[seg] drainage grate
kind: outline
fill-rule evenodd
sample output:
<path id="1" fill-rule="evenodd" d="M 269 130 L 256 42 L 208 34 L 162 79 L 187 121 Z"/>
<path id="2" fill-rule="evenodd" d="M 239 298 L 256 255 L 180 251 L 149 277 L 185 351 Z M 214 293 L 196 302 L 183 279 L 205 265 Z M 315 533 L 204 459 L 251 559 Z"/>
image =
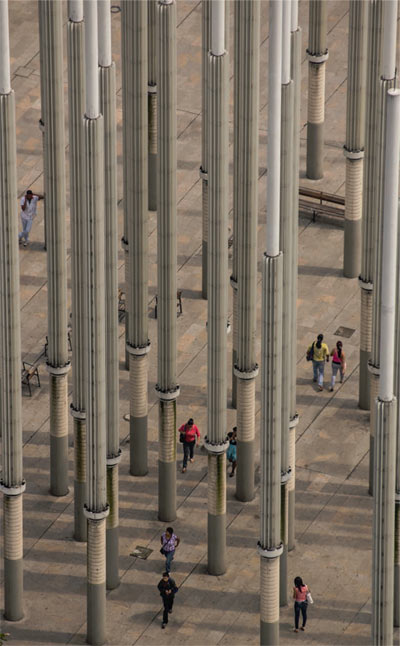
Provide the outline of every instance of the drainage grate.
<path id="1" fill-rule="evenodd" d="M 355 331 L 355 329 L 350 328 L 342 326 L 340 326 L 336 331 L 334 334 L 334 335 L 339 336 L 341 336 L 345 338 L 350 338 L 353 334 Z"/>
<path id="2" fill-rule="evenodd" d="M 153 551 L 154 550 L 141 546 L 136 546 L 136 547 L 130 555 L 141 559 L 146 560 L 148 557 Z"/>

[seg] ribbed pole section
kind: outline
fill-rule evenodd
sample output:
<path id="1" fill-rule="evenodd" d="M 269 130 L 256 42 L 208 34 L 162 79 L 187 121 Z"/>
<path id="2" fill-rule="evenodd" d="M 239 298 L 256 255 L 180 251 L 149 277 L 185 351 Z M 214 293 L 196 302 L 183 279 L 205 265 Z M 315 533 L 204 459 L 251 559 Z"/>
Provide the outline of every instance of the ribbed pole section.
<path id="1" fill-rule="evenodd" d="M 262 284 L 262 363 L 260 453 L 261 461 L 260 505 L 261 509 L 261 530 L 259 548 L 261 558 L 260 587 L 260 642 L 262 646 L 279 644 L 279 615 L 280 593 L 279 561 L 283 550 L 281 539 L 281 417 L 282 357 L 281 353 L 282 341 L 282 295 L 283 273 L 283 256 L 270 257 L 264 254 Z"/>
<path id="2" fill-rule="evenodd" d="M 376 167 L 377 159 L 377 146 L 376 141 L 378 118 L 378 95 L 380 80 L 382 37 L 383 0 L 372 0 L 368 5 L 367 64 L 367 85 L 365 137 L 365 150 L 363 176 L 363 195 L 361 272 L 360 276 L 361 298 L 359 397 L 359 407 L 365 410 L 369 410 L 372 399 L 370 392 L 371 385 L 368 364 L 370 358 L 372 342 L 373 279 L 374 255 L 374 243 L 376 211 L 377 173 Z M 371 433 L 370 444 L 370 483 L 372 479 L 373 437 Z M 371 417 L 374 413 L 375 405 L 371 410 Z"/>
<path id="3" fill-rule="evenodd" d="M 38 3 L 39 10 L 41 59 L 40 64 L 44 125 L 44 159 L 45 219 L 47 250 L 48 292 L 48 359 L 47 366 L 49 374 L 50 396 L 50 494 L 57 496 L 62 496 L 68 494 L 68 383 L 67 374 L 70 368 L 67 345 L 67 276 L 66 253 L 65 187 L 65 165 L 63 63 L 62 3 L 43 0 Z"/>
<path id="4" fill-rule="evenodd" d="M 373 287 L 371 353 L 368 366 L 371 375 L 370 432 L 370 471 L 369 492 L 373 494 L 373 445 L 376 427 L 375 412 L 375 399 L 379 386 L 380 362 L 380 344 L 381 334 L 380 307 L 382 283 L 382 223 L 383 201 L 384 169 L 386 109 L 387 91 L 395 85 L 395 61 L 389 69 L 386 64 L 387 52 L 383 55 L 384 40 L 389 37 L 389 26 L 385 15 L 388 10 L 396 24 L 397 18 L 397 4 L 390 0 L 380 1 L 381 9 L 382 31 L 382 53 L 376 89 L 376 120 L 374 124 L 375 132 L 375 149 L 373 186 L 374 190 L 373 197 L 373 220 L 372 224 L 373 264 Z M 395 51 L 395 41 L 393 47 Z"/>
<path id="5" fill-rule="evenodd" d="M 361 0 L 352 0 L 350 3 L 349 20 L 348 51 L 347 108 L 346 125 L 346 142 L 344 146 L 344 154 L 346 159 L 344 253 L 344 264 L 343 269 L 345 277 L 352 278 L 359 276 L 361 268 L 361 228 L 362 206 L 362 186 L 365 128 L 367 38 L 368 3 Z"/>
<path id="6" fill-rule="evenodd" d="M 290 391 L 290 398 L 289 409 L 290 415 L 288 445 L 288 463 L 291 467 L 291 477 L 288 482 L 288 551 L 294 549 L 295 541 L 295 453 L 296 429 L 299 419 L 296 408 L 297 346 L 297 312 L 298 248 L 298 216 L 299 182 L 300 129 L 301 79 L 302 32 L 297 23 L 297 12 L 295 10 L 291 27 L 291 76 L 294 87 L 293 114 L 293 146 L 292 161 L 293 165 L 292 190 L 292 216 L 291 220 L 292 230 L 291 283 L 291 296 L 290 349 L 289 353 L 290 371 L 289 377 Z"/>
<path id="7" fill-rule="evenodd" d="M 236 241 L 236 258 L 237 272 L 236 281 L 237 315 L 233 322 L 237 332 L 237 353 L 234 371 L 237 378 L 237 426 L 238 432 L 236 484 L 236 497 L 242 501 L 251 501 L 254 496 L 254 451 L 255 429 L 255 378 L 258 372 L 255 349 L 256 323 L 258 187 L 258 141 L 260 4 L 258 0 L 251 0 L 247 2 L 236 2 L 234 6 L 235 16 L 235 82 L 234 127 L 235 131 L 234 146 L 234 218 L 237 226 L 233 236 Z"/>
<path id="8" fill-rule="evenodd" d="M 176 48 L 176 4 L 174 0 L 160 0 L 157 6 L 157 30 L 158 58 L 157 62 L 158 138 L 157 175 L 158 179 L 157 198 L 158 305 L 158 377 L 156 392 L 159 398 L 159 463 L 158 516 L 161 521 L 173 521 L 176 516 L 176 401 L 179 391 L 176 374 L 176 309 L 177 271 L 176 172 L 177 157 L 176 152 L 176 75 L 177 71 Z"/>
<path id="9" fill-rule="evenodd" d="M 288 488 L 292 473 L 292 466 L 289 461 L 289 448 L 291 393 L 290 384 L 292 365 L 286 358 L 297 353 L 292 349 L 292 318 L 291 314 L 292 302 L 292 284 L 293 274 L 292 265 L 293 223 L 293 191 L 292 187 L 294 166 L 293 158 L 294 100 L 294 83 L 290 78 L 290 68 L 288 77 L 282 75 L 281 99 L 281 150 L 280 173 L 280 248 L 283 254 L 282 332 L 282 355 L 286 359 L 282 363 L 282 376 L 281 451 L 281 538 L 283 545 L 283 551 L 280 561 L 280 606 L 287 605 L 287 566 L 289 509 L 288 508 Z M 283 22 L 283 55 L 290 57 L 290 52 L 285 52 L 285 31 L 289 32 L 286 36 L 290 37 L 290 28 L 287 24 L 287 15 L 290 11 L 290 3 L 285 0 L 283 12 L 286 18 Z"/>
<path id="10" fill-rule="evenodd" d="M 130 272 L 128 234 L 128 223 L 129 219 L 132 215 L 130 210 L 131 206 L 128 199 L 128 194 L 130 179 L 132 175 L 130 144 L 132 136 L 130 130 L 131 126 L 130 121 L 133 109 L 132 104 L 132 96 L 128 90 L 129 84 L 131 80 L 129 73 L 129 46 L 133 35 L 129 30 L 127 19 L 129 7 L 132 2 L 129 0 L 121 0 L 121 62 L 122 84 L 122 109 L 123 117 L 122 124 L 123 136 L 122 140 L 123 144 L 123 235 L 121 239 L 121 246 L 124 252 L 125 304 L 125 341 L 128 341 L 129 314 L 131 310 L 130 291 Z M 129 371 L 130 357 L 125 344 L 125 368 Z"/>
<path id="11" fill-rule="evenodd" d="M 106 641 L 106 520 L 109 513 L 106 487 L 107 479 L 106 468 L 107 446 L 106 421 L 107 414 L 106 401 L 105 324 L 105 228 L 104 217 L 105 207 L 104 172 L 104 126 L 103 117 L 100 113 L 98 59 L 99 52 L 98 39 L 97 3 L 85 0 L 85 61 L 86 105 L 83 123 L 85 147 L 85 231 L 87 288 L 86 292 L 87 310 L 86 332 L 87 344 L 85 351 L 87 383 L 86 387 L 87 409 L 87 499 L 85 513 L 88 520 L 87 555 L 87 640 L 88 644 L 101 645 Z"/>
<path id="12" fill-rule="evenodd" d="M 17 621 L 23 618 L 23 540 L 22 494 L 26 488 L 23 476 L 20 362 L 21 358 L 20 324 L 19 266 L 17 204 L 16 133 L 15 120 L 15 97 L 10 85 L 9 51 L 8 38 L 9 30 L 7 2 L 0 2 L 0 35 L 2 58 L 0 62 L 0 324 L 1 328 L 0 343 L 0 408 L 2 435 L 2 472 L 0 482 L 0 490 L 3 494 L 4 570 L 4 618 L 9 621 Z"/>
<path id="13" fill-rule="evenodd" d="M 99 36 L 108 46 L 102 48 L 99 42 L 99 76 L 100 110 L 103 116 L 104 130 L 104 221 L 105 243 L 105 338 L 106 388 L 107 472 L 107 501 L 110 511 L 106 524 L 106 589 L 115 589 L 119 584 L 119 518 L 118 495 L 118 467 L 121 451 L 119 445 L 119 387 L 118 314 L 118 234 L 116 168 L 116 106 L 115 65 L 112 61 L 111 52 L 110 0 L 99 0 Z"/>
<path id="14" fill-rule="evenodd" d="M 147 98 L 148 124 L 148 207 L 150 211 L 157 211 L 157 79 L 156 75 L 157 67 L 157 42 L 156 40 L 157 0 L 148 0 L 147 7 L 147 17 L 148 49 L 147 55 L 148 67 L 147 77 L 148 79 Z"/>
<path id="15" fill-rule="evenodd" d="M 84 87 L 84 37 L 83 2 L 74 4 L 79 5 L 81 10 L 76 17 L 71 11 L 67 26 L 68 66 L 69 139 L 70 183 L 71 262 L 73 351 L 72 356 L 73 369 L 72 373 L 73 395 L 70 411 L 73 418 L 74 434 L 74 536 L 77 541 L 87 541 L 87 523 L 84 513 L 84 505 L 86 498 L 86 423 L 85 384 L 84 334 L 85 324 L 85 277 L 84 267 L 86 252 L 84 246 L 85 237 L 84 232 L 85 221 L 84 216 L 84 156 L 83 117 L 85 100 Z"/>
<path id="16" fill-rule="evenodd" d="M 309 63 L 308 78 L 308 103 L 307 126 L 307 145 L 306 174 L 309 179 L 319 179 L 323 177 L 323 158 L 324 136 L 325 106 L 325 68 L 328 57 L 327 40 L 327 17 L 328 3 L 324 0 L 309 0 L 309 36 L 307 54 Z"/>
<path id="17" fill-rule="evenodd" d="M 128 2 L 125 6 L 127 31 L 130 36 L 126 42 L 127 92 L 133 107 L 126 115 L 127 134 L 128 138 L 126 142 L 128 164 L 130 169 L 129 181 L 127 187 L 127 199 L 129 207 L 128 236 L 130 242 L 129 290 L 132 308 L 128 326 L 127 349 L 130 359 L 130 473 L 135 476 L 144 476 L 148 471 L 147 457 L 148 363 L 147 354 L 150 348 L 148 337 L 148 223 L 148 198 L 147 157 L 148 153 L 147 130 L 148 119 L 147 100 L 148 49 L 147 45 L 148 5 L 144 2 Z"/>
<path id="18" fill-rule="evenodd" d="M 214 33 L 213 47 L 216 52 L 210 51 L 208 57 L 208 212 L 208 283 L 207 287 L 208 301 L 208 331 L 207 384 L 208 388 L 207 431 L 205 446 L 208 452 L 208 572 L 213 575 L 222 575 L 226 570 L 226 452 L 227 447 L 226 436 L 227 360 L 226 354 L 227 346 L 228 253 L 227 244 L 228 202 L 228 56 L 224 43 L 224 17 L 225 3 L 213 0 L 210 7 Z"/>
<path id="19" fill-rule="evenodd" d="M 202 181 L 202 295 L 203 299 L 207 299 L 207 284 L 208 232 L 208 220 L 209 216 L 208 211 L 208 98 L 207 94 L 208 82 L 208 54 L 210 49 L 211 37 L 211 26 L 210 22 L 211 4 L 211 0 L 202 0 L 202 65 L 201 69 L 202 77 L 202 133 L 200 177 Z"/>

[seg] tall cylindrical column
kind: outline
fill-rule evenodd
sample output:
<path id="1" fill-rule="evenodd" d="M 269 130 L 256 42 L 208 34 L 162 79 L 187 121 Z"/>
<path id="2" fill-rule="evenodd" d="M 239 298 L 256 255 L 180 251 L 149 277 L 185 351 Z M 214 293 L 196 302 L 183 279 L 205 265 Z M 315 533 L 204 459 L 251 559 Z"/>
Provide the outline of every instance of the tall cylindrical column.
<path id="1" fill-rule="evenodd" d="M 207 285 L 208 303 L 208 350 L 207 363 L 208 405 L 207 409 L 208 427 L 205 444 L 208 454 L 208 572 L 218 576 L 226 571 L 226 418 L 227 376 L 226 372 L 227 324 L 228 255 L 227 242 L 228 188 L 228 55 L 225 49 L 225 1 L 213 0 L 210 7 L 211 31 L 211 49 L 208 56 L 208 212 L 208 281 Z"/>
<path id="2" fill-rule="evenodd" d="M 147 130 L 148 119 L 147 104 L 147 80 L 148 68 L 147 61 L 148 49 L 147 45 L 148 5 L 143 2 L 126 2 L 123 7 L 124 13 L 123 17 L 129 37 L 126 42 L 127 90 L 128 97 L 132 104 L 132 109 L 127 112 L 126 117 L 127 139 L 126 144 L 126 156 L 130 171 L 127 187 L 128 237 L 130 241 L 129 254 L 129 293 L 132 307 L 128 325 L 127 350 L 130 360 L 130 473 L 135 476 L 144 476 L 148 472 L 147 459 L 148 358 L 147 354 L 150 348 L 148 337 L 148 209 L 147 157 L 148 153 Z M 154 6 L 152 1 L 149 8 Z"/>
<path id="3" fill-rule="evenodd" d="M 159 503 L 158 515 L 160 520 L 171 521 L 176 518 L 176 399 L 179 394 L 179 387 L 176 380 L 176 320 L 177 266 L 176 191 L 176 64 L 176 0 L 159 0 L 157 7 L 157 35 L 158 51 L 157 58 L 158 140 L 157 175 L 158 179 L 157 198 L 157 218 L 158 222 L 157 237 L 158 267 L 158 379 L 155 391 L 159 397 Z"/>
<path id="4" fill-rule="evenodd" d="M 379 0 L 383 6 L 381 10 L 383 23 L 382 42 L 382 55 L 377 90 L 377 114 L 377 121 L 375 125 L 375 162 L 374 193 L 373 244 L 373 297 L 372 320 L 371 354 L 369 362 L 369 368 L 371 375 L 371 386 L 370 453 L 373 448 L 376 422 L 375 417 L 375 397 L 379 387 L 381 323 L 380 307 L 382 283 L 382 225 L 385 145 L 384 146 L 387 90 L 395 85 L 395 57 L 391 50 L 396 51 L 396 29 L 393 37 L 392 24 L 397 24 L 397 2 Z M 370 454 L 370 477 L 369 488 L 371 495 L 373 491 L 373 455 Z M 384 45 L 386 40 L 391 44 L 391 48 Z"/>
<path id="5" fill-rule="evenodd" d="M 85 514 L 88 520 L 87 561 L 87 640 L 89 644 L 99 645 L 105 643 L 106 607 L 106 518 L 109 512 L 106 487 L 106 464 L 107 448 L 106 425 L 105 328 L 105 286 L 104 165 L 104 131 L 103 118 L 100 113 L 98 59 L 98 34 L 97 3 L 85 0 L 84 4 L 85 18 L 85 59 L 86 105 L 83 125 L 85 142 L 85 212 L 86 228 L 85 233 L 87 249 L 85 268 L 87 277 L 86 299 L 87 303 L 87 345 L 85 351 L 87 381 L 86 386 L 87 410 L 87 500 L 85 507 Z"/>
<path id="6" fill-rule="evenodd" d="M 309 63 L 308 80 L 308 104 L 307 127 L 307 149 L 306 174 L 309 179 L 319 179 L 323 177 L 324 122 L 325 118 L 325 67 L 328 57 L 327 40 L 327 17 L 328 3 L 324 0 L 309 0 L 309 37 L 307 53 Z"/>
<path id="7" fill-rule="evenodd" d="M 395 520 L 394 561 L 394 627 L 400 627 L 400 418 L 400 409 L 397 405 L 396 434 L 396 473 L 395 496 Z M 399 360 L 400 340 L 400 280 L 397 278 L 396 311 L 395 331 L 396 336 L 395 355 L 394 394 L 398 402 L 400 398 L 400 364 Z M 399 250 L 400 248 L 400 228 L 398 234 L 397 269 L 397 277 L 399 276 L 400 258 Z M 397 210 L 400 217 L 400 203 Z"/>
<path id="8" fill-rule="evenodd" d="M 296 429 L 299 419 L 296 408 L 297 366 L 297 301 L 298 259 L 298 220 L 300 132 L 301 80 L 302 32 L 298 24 L 298 5 L 297 0 L 293 0 L 291 4 L 291 77 L 294 86 L 293 113 L 293 134 L 292 157 L 293 168 L 292 185 L 292 216 L 291 221 L 292 229 L 291 279 L 290 338 L 291 349 L 289 353 L 290 371 L 289 375 L 290 393 L 289 411 L 290 415 L 288 445 L 288 463 L 291 467 L 291 476 L 288 482 L 288 547 L 289 551 L 294 548 L 295 540 L 295 453 Z"/>
<path id="9" fill-rule="evenodd" d="M 157 211 L 157 83 L 156 79 L 157 61 L 156 23 L 157 15 L 157 0 L 149 0 L 148 4 L 147 13 L 148 53 L 147 51 L 148 69 L 147 107 L 148 113 L 148 207 L 152 211 Z"/>
<path id="10" fill-rule="evenodd" d="M 202 295 L 203 299 L 207 299 L 207 285 L 208 229 L 208 126 L 208 97 L 207 93 L 208 83 L 208 56 L 210 48 L 211 28 L 210 18 L 211 6 L 210 0 L 202 0 L 202 100 L 202 140 L 201 155 L 200 178 L 202 181 Z"/>
<path id="11" fill-rule="evenodd" d="M 111 19 L 110 0 L 98 0 L 99 38 L 99 75 L 100 109 L 103 116 L 104 130 L 104 221 L 105 243 L 105 345 L 106 377 L 107 479 L 107 501 L 110 511 L 106 524 L 106 589 L 115 589 L 120 583 L 118 562 L 119 556 L 119 518 L 118 495 L 118 464 L 120 460 L 119 435 L 119 379 L 118 374 L 119 366 L 118 335 L 118 234 L 116 168 L 116 108 L 115 65 L 112 61 L 111 38 Z"/>
<path id="12" fill-rule="evenodd" d="M 384 179 L 382 229 L 381 244 L 382 269 L 380 297 L 381 332 L 380 351 L 380 374 L 379 393 L 376 403 L 376 425 L 375 446 L 373 560 L 372 613 L 371 631 L 373 644 L 391 644 L 393 640 L 393 611 L 395 511 L 396 429 L 397 401 L 393 394 L 394 375 L 396 283 L 394 277 L 396 272 L 398 245 L 398 207 L 400 136 L 400 90 L 389 90 L 386 99 L 386 115 L 383 175 Z"/>
<path id="13" fill-rule="evenodd" d="M 8 1 L 2 1 L 0 5 L 0 205 L 0 324 L 1 328 L 0 343 L 0 408 L 2 435 L 2 470 L 0 482 L 0 490 L 3 495 L 4 550 L 4 618 L 9 621 L 17 621 L 23 618 L 23 537 L 22 494 L 26 488 L 23 476 L 20 359 L 21 361 L 19 270 L 17 203 L 16 133 L 15 120 L 15 96 L 10 84 Z"/>
<path id="14" fill-rule="evenodd" d="M 258 371 L 255 349 L 256 321 L 258 185 L 258 143 L 260 4 L 258 0 L 251 0 L 247 2 L 238 2 L 234 4 L 235 14 L 235 84 L 234 127 L 235 131 L 234 146 L 234 218 L 237 224 L 233 235 L 236 240 L 236 289 L 234 289 L 237 311 L 234 321 L 237 337 L 237 354 L 234 369 L 237 379 L 237 448 L 236 497 L 242 501 L 251 501 L 254 496 L 254 451 L 255 429 L 255 378 Z"/>
<path id="15" fill-rule="evenodd" d="M 345 277 L 352 278 L 359 276 L 361 268 L 361 227 L 362 205 L 362 186 L 365 128 L 367 34 L 368 4 L 362 0 L 355 0 L 350 3 L 349 22 L 348 51 L 347 107 L 346 128 L 346 142 L 344 148 L 344 154 L 346 159 L 344 253 L 344 264 L 343 269 Z"/>
<path id="16" fill-rule="evenodd" d="M 128 31 L 127 14 L 130 3 L 131 4 L 130 0 L 121 0 L 121 61 L 122 83 L 122 109 L 123 117 L 122 124 L 123 136 L 122 138 L 123 144 L 123 234 L 121 240 L 121 246 L 124 252 L 125 303 L 125 341 L 128 341 L 129 314 L 131 310 L 130 293 L 130 266 L 129 259 L 128 226 L 130 211 L 130 205 L 128 199 L 128 194 L 131 175 L 132 177 L 131 154 L 129 153 L 131 140 L 129 123 L 132 113 L 132 96 L 128 91 L 129 84 L 132 80 L 129 74 L 129 48 L 132 38 L 132 34 Z M 129 370 L 130 359 L 126 344 L 125 345 L 125 369 Z"/>
<path id="17" fill-rule="evenodd" d="M 47 248 L 48 294 L 48 367 L 50 386 L 50 493 L 56 496 L 62 496 L 68 494 L 68 385 L 67 374 L 70 367 L 67 344 L 67 287 L 65 193 L 65 168 L 63 60 L 62 15 L 62 4 L 46 0 L 39 2 L 40 44 L 41 91 L 44 121 L 44 160 L 45 218 Z"/>
<path id="18" fill-rule="evenodd" d="M 87 541 L 87 522 L 83 512 L 86 499 L 86 425 L 85 382 L 84 337 L 86 302 L 85 297 L 85 283 L 86 279 L 84 268 L 86 253 L 84 246 L 85 237 L 84 232 L 85 223 L 84 214 L 84 142 L 82 117 L 84 112 L 85 99 L 84 68 L 84 39 L 83 0 L 69 3 L 69 19 L 67 25 L 68 67 L 69 137 L 70 187 L 71 262 L 73 351 L 72 355 L 73 369 L 72 373 L 73 391 L 72 403 L 70 408 L 73 419 L 74 431 L 74 536 L 77 541 Z"/>
<path id="19" fill-rule="evenodd" d="M 281 0 L 272 0 L 269 4 L 269 51 L 268 88 L 269 94 L 267 168 L 267 221 L 266 252 L 263 256 L 261 353 L 262 359 L 260 452 L 261 460 L 260 515 L 261 520 L 259 550 L 261 559 L 260 568 L 260 642 L 263 646 L 279 644 L 279 611 L 280 591 L 279 578 L 280 556 L 283 550 L 281 539 L 281 448 L 282 390 L 282 310 L 283 256 L 279 250 L 280 240 L 280 168 L 281 146 L 281 94 L 282 72 L 282 30 L 283 8 Z"/>

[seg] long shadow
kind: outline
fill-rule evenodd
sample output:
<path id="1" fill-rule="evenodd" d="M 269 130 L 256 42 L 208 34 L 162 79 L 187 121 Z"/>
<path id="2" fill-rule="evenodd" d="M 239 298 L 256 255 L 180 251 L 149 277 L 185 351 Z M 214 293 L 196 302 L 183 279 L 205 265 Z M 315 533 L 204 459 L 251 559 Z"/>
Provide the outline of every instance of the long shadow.
<path id="1" fill-rule="evenodd" d="M 66 644 L 71 640 L 75 633 L 73 632 L 50 631 L 42 630 L 37 630 L 30 628 L 26 628 L 18 625 L 13 622 L 7 622 L 3 619 L 4 623 L 3 627 L 7 627 L 7 631 L 11 633 L 12 643 L 17 644 L 19 640 L 20 642 L 35 643 L 42 645 L 41 646 L 57 644 Z"/>
<path id="2" fill-rule="evenodd" d="M 343 277 L 343 272 L 341 268 L 329 267 L 314 266 L 308 265 L 298 265 L 298 275 L 319 276 L 332 276 Z"/>

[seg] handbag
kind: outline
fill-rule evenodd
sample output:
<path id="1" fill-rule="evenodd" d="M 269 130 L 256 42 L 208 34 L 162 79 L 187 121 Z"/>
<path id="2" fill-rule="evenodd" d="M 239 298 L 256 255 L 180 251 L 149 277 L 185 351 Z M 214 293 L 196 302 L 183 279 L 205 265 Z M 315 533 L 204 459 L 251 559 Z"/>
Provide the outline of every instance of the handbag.
<path id="1" fill-rule="evenodd" d="M 186 439 L 186 425 L 184 426 L 185 430 L 184 432 L 180 432 L 179 442 L 182 443 L 184 443 Z"/>
<path id="2" fill-rule="evenodd" d="M 162 555 L 165 555 L 165 552 L 163 547 L 161 547 L 160 552 Z"/>
<path id="3" fill-rule="evenodd" d="M 313 604 L 314 602 L 311 594 L 308 590 L 306 597 L 308 603 Z"/>
<path id="4" fill-rule="evenodd" d="M 306 356 L 306 360 L 309 361 L 313 360 L 314 350 L 314 342 L 313 342 L 311 347 L 309 351 L 307 351 Z"/>

